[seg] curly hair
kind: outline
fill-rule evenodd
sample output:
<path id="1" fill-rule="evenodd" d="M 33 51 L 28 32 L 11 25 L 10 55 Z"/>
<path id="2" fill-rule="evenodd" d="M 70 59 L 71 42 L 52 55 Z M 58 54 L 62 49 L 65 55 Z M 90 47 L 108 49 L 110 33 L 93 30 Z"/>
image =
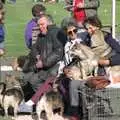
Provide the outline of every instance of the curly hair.
<path id="1" fill-rule="evenodd" d="M 32 15 L 35 17 L 39 17 L 40 15 L 41 12 L 42 14 L 45 13 L 46 9 L 44 5 L 40 4 L 35 4 L 32 8 Z"/>
<path id="2" fill-rule="evenodd" d="M 102 28 L 102 24 L 100 20 L 97 16 L 92 16 L 94 17 L 90 17 L 84 21 L 84 26 L 86 26 L 86 24 L 90 24 L 97 27 Z"/>

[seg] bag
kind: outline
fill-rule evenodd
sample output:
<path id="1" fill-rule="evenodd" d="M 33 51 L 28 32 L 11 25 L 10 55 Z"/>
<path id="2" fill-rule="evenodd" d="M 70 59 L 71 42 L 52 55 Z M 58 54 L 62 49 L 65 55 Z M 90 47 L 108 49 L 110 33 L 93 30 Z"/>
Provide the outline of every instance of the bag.
<path id="1" fill-rule="evenodd" d="M 85 84 L 87 87 L 95 89 L 102 89 L 106 87 L 106 86 L 110 84 L 110 80 L 105 76 L 94 76 L 96 77 L 92 77 L 88 78 Z"/>

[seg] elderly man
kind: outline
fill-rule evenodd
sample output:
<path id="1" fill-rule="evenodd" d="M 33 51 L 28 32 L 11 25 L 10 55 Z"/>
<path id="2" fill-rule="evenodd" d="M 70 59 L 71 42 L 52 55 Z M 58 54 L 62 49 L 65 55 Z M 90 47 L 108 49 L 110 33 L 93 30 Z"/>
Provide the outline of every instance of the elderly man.
<path id="1" fill-rule="evenodd" d="M 43 15 L 38 19 L 38 23 L 40 30 L 40 34 L 39 34 L 37 42 L 34 44 L 29 55 L 28 56 L 22 69 L 23 69 L 24 74 L 25 72 L 24 79 L 25 81 L 29 81 L 29 82 L 34 90 L 35 91 L 39 88 L 40 90 L 42 86 L 43 86 L 46 81 L 47 80 L 51 77 L 57 76 L 57 74 L 59 66 L 59 61 L 62 59 L 63 55 L 63 44 L 61 43 L 61 39 L 63 39 L 63 35 L 60 29 L 55 25 L 54 24 L 52 17 L 49 15 Z M 39 98 L 39 94 L 37 91 L 37 95 Z"/>

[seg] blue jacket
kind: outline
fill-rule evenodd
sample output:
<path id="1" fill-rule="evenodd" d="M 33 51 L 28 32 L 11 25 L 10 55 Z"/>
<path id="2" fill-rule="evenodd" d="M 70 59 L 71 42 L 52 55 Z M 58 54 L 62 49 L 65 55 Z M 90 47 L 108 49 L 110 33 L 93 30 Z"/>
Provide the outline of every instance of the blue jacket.
<path id="1" fill-rule="evenodd" d="M 0 24 L 0 43 L 4 41 L 5 37 L 4 25 Z"/>

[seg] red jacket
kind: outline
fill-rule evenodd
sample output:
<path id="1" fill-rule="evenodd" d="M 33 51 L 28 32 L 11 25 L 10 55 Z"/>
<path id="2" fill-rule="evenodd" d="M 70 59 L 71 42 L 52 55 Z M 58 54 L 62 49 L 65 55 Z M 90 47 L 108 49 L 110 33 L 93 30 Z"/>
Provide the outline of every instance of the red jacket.
<path id="1" fill-rule="evenodd" d="M 73 16 L 77 22 L 79 22 L 83 23 L 86 18 L 85 11 L 84 9 L 81 9 L 76 6 L 77 5 L 80 3 L 83 3 L 85 1 L 83 0 L 74 0 L 73 3 L 73 7 L 74 5 L 73 10 Z"/>

